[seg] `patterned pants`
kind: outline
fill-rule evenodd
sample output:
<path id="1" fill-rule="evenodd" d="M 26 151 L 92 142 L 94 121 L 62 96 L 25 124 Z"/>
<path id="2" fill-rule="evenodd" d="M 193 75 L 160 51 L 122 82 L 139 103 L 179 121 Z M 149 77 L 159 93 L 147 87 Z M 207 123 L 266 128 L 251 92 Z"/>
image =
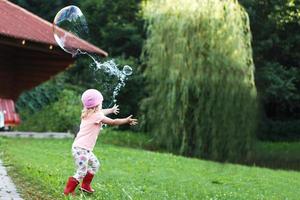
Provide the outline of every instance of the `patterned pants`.
<path id="1" fill-rule="evenodd" d="M 90 151 L 83 148 L 77 147 L 73 147 L 72 149 L 72 153 L 75 163 L 76 168 L 76 172 L 74 176 L 73 177 L 79 181 L 80 181 L 84 178 L 88 171 L 93 174 L 95 174 L 98 170 L 100 166 L 100 163 L 94 154 Z"/>

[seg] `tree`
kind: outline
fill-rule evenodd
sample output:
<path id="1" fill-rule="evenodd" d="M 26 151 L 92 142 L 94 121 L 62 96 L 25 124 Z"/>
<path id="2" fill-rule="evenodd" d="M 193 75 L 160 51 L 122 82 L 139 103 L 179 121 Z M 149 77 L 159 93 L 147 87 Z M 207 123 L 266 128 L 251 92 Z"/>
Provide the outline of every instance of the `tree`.
<path id="1" fill-rule="evenodd" d="M 144 39 L 143 26 L 143 21 L 140 15 L 139 17 L 140 4 L 141 0 L 117 0 L 113 1 L 109 0 L 86 0 L 80 2 L 80 7 L 85 15 L 87 19 L 89 25 L 91 36 L 91 40 L 97 45 L 108 51 L 110 54 L 110 56 L 123 56 L 127 58 L 131 56 L 137 58 L 140 56 L 142 45 Z"/>
<path id="2" fill-rule="evenodd" d="M 293 0 L 284 1 L 278 0 L 239 0 L 244 6 L 249 13 L 251 29 L 253 34 L 253 43 L 254 61 L 256 68 L 255 78 L 260 98 L 260 104 L 263 109 L 261 121 L 258 134 L 258 138 L 270 140 L 292 140 L 300 137 L 299 127 L 300 119 L 300 27 L 300 4 Z"/>
<path id="3" fill-rule="evenodd" d="M 300 107 L 300 25 L 300 4 L 296 4 L 294 0 L 285 1 L 277 0 L 258 1 L 248 0 L 240 0 L 248 12 L 250 17 L 250 23 L 253 34 L 253 43 L 254 61 L 256 68 L 256 82 L 258 86 L 258 91 L 261 97 L 262 102 L 266 117 L 275 120 L 286 120 L 299 119 Z"/>
<path id="4" fill-rule="evenodd" d="M 12 0 L 12 2 L 13 2 L 28 10 L 45 19 L 51 22 L 52 22 L 57 12 L 64 7 L 70 5 L 74 5 L 78 4 L 79 0 L 58 0 L 52 1 L 42 0 L 44 1 L 38 0 Z"/>
<path id="5" fill-rule="evenodd" d="M 228 160 L 233 161 L 240 161 L 246 159 L 251 153 L 252 144 L 256 129 L 257 106 L 256 91 L 254 80 L 254 67 L 252 59 L 251 37 L 248 16 L 244 9 L 235 1 L 209 0 L 200 1 L 194 0 L 187 3 L 183 0 L 160 0 L 146 3 L 144 8 L 145 18 L 148 24 L 148 35 L 145 45 L 145 56 L 147 67 L 145 73 L 149 86 L 149 97 L 145 99 L 142 105 L 146 130 L 153 134 L 157 142 L 164 146 L 170 151 L 185 155 L 194 156 L 222 161 Z"/>

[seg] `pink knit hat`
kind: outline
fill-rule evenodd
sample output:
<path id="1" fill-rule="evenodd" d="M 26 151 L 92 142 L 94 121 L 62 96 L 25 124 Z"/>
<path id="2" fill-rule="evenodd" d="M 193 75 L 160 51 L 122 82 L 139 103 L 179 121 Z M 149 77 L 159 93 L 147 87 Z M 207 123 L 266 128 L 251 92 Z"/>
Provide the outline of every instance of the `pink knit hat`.
<path id="1" fill-rule="evenodd" d="M 84 107 L 87 108 L 91 108 L 96 106 L 102 104 L 103 98 L 102 94 L 97 90 L 95 89 L 90 89 L 86 90 L 82 95 L 82 97 L 81 99 Z"/>

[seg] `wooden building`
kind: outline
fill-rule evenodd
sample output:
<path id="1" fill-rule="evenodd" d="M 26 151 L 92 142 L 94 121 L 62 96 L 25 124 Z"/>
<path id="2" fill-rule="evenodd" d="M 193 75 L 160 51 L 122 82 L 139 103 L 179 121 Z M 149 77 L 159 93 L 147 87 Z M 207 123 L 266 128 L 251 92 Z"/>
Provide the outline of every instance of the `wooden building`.
<path id="1" fill-rule="evenodd" d="M 0 98 L 6 98 L 16 100 L 21 93 L 34 87 L 49 79 L 56 74 L 64 70 L 75 61 L 71 55 L 61 50 L 61 48 L 57 45 L 53 35 L 53 28 L 51 23 L 20 7 L 6 0 L 0 0 Z M 85 41 L 75 37 L 72 43 L 75 47 L 89 52 L 96 53 L 103 56 L 107 56 L 106 52 Z"/>

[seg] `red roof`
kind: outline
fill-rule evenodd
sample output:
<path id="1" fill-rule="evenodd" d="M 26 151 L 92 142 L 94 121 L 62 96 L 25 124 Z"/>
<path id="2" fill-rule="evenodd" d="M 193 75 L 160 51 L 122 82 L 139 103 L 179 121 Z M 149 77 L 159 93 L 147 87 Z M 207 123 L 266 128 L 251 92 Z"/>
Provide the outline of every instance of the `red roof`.
<path id="1" fill-rule="evenodd" d="M 4 115 L 4 121 L 5 125 L 15 125 L 20 124 L 20 119 L 19 115 L 15 112 L 15 106 L 13 100 L 7 99 L 0 99 L 0 110 Z"/>
<path id="2" fill-rule="evenodd" d="M 12 3 L 6 0 L 0 0 L 0 35 L 3 35 L 14 38 L 28 40 L 40 43 L 43 43 L 57 46 L 56 42 L 53 35 L 53 25 L 47 21 Z M 107 56 L 108 54 L 104 51 L 97 47 L 77 37 L 73 37 L 71 45 L 77 48 L 102 55 Z"/>

